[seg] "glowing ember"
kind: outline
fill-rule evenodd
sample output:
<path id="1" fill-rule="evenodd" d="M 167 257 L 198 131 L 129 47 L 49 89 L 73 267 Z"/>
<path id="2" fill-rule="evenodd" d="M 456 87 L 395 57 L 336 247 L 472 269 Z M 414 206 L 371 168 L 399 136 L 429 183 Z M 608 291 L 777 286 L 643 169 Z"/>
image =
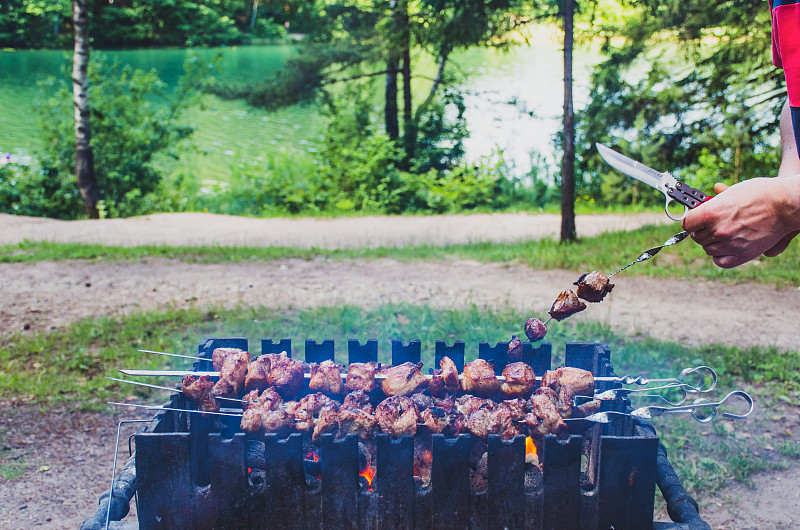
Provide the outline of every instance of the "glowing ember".
<path id="1" fill-rule="evenodd" d="M 305 455 L 305 460 L 317 462 L 319 461 L 319 458 L 315 451 L 310 451 Z"/>
<path id="2" fill-rule="evenodd" d="M 375 475 L 375 469 L 368 465 L 359 475 L 365 478 L 367 482 L 367 491 L 373 491 L 372 483 Z"/>
<path id="3" fill-rule="evenodd" d="M 538 465 L 538 459 L 537 450 L 532 438 L 530 437 L 526 437 L 526 454 L 525 459 L 526 463 L 529 463 L 534 465 Z"/>

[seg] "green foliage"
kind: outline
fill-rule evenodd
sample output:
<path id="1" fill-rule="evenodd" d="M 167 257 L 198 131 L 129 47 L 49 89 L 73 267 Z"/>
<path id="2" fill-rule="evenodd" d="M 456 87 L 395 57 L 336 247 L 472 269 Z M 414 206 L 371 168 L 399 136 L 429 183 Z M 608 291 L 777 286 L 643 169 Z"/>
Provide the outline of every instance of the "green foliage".
<path id="1" fill-rule="evenodd" d="M 156 155 L 178 157 L 180 149 L 192 130 L 177 123 L 180 112 L 194 102 L 213 66 L 194 59 L 187 61 L 184 75 L 174 93 L 169 94 L 154 71 L 146 72 L 111 63 L 100 56 L 93 58 L 89 70 L 89 98 L 91 109 L 92 145 L 98 182 L 101 189 L 101 210 L 110 217 L 131 215 L 154 210 L 159 206 L 162 176 L 155 168 L 153 160 Z M 0 211 L 65 218 L 81 217 L 83 213 L 75 181 L 74 153 L 75 147 L 72 88 L 64 79 L 51 78 L 43 83 L 43 93 L 51 94 L 37 106 L 41 118 L 42 150 L 39 160 L 42 169 L 27 168 L 5 169 L 5 176 L 0 184 Z M 70 73 L 65 67 L 65 77 Z"/>
<path id="2" fill-rule="evenodd" d="M 25 48 L 56 47 L 65 46 L 72 42 L 71 22 L 72 10 L 72 0 L 3 0 L 0 4 L 0 47 Z"/>
<path id="3" fill-rule="evenodd" d="M 598 141 L 618 147 L 628 155 L 662 171 L 672 171 L 692 185 L 710 192 L 714 182 L 734 183 L 752 177 L 773 175 L 778 163 L 777 124 L 780 107 L 785 97 L 783 74 L 772 65 L 769 33 L 770 15 L 766 4 L 754 0 L 708 4 L 665 4 L 659 0 L 647 0 L 643 3 L 622 3 L 631 9 L 621 27 L 607 26 L 599 31 L 607 40 L 603 49 L 608 58 L 593 71 L 589 106 L 579 115 L 577 144 L 584 149 L 580 159 L 584 179 L 579 192 L 589 194 L 602 203 L 650 203 L 660 199 L 657 194 L 619 185 L 622 179 L 597 156 L 593 143 Z"/>

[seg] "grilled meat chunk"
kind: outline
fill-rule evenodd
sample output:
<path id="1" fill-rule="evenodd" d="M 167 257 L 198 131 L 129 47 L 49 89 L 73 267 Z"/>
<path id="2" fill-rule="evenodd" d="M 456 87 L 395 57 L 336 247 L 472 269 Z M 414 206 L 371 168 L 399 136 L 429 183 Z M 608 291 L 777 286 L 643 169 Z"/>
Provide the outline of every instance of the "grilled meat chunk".
<path id="1" fill-rule="evenodd" d="M 614 286 L 610 281 L 609 277 L 604 274 L 597 271 L 593 271 L 590 273 L 582 275 L 576 283 L 577 287 L 577 296 L 585 301 L 593 303 L 601 302 L 607 294 L 611 292 Z"/>
<path id="2" fill-rule="evenodd" d="M 529 436 L 540 439 L 546 434 L 555 434 L 558 438 L 563 439 L 569 436 L 567 424 L 558 411 L 558 404 L 559 400 L 557 395 L 551 388 L 539 388 L 531 398 L 531 411 L 525 418 Z"/>
<path id="3" fill-rule="evenodd" d="M 510 362 L 522 361 L 523 349 L 522 341 L 515 334 L 509 343 L 508 348 L 507 357 Z M 526 327 L 527 330 L 527 324 Z"/>
<path id="4" fill-rule="evenodd" d="M 450 423 L 450 415 L 443 408 L 436 407 L 425 408 L 421 413 L 421 419 L 429 430 L 434 434 L 439 434 L 443 433 Z"/>
<path id="5" fill-rule="evenodd" d="M 357 390 L 346 395 L 341 406 L 344 408 L 350 408 L 361 409 L 371 414 L 373 411 L 369 396 L 364 390 Z"/>
<path id="6" fill-rule="evenodd" d="M 526 321 L 525 328 L 525 334 L 531 342 L 537 342 L 542 340 L 545 336 L 547 332 L 547 327 L 540 319 L 532 317 Z"/>
<path id="7" fill-rule="evenodd" d="M 276 393 L 272 387 L 271 387 L 264 390 L 259 396 L 259 390 L 253 390 L 246 394 L 243 399 L 243 404 L 245 409 L 258 406 L 265 408 L 268 410 L 277 410 L 283 402 L 279 394 Z"/>
<path id="8" fill-rule="evenodd" d="M 495 396 L 500 390 L 500 383 L 495 374 L 493 366 L 484 359 L 478 359 L 465 365 L 461 385 L 464 392 L 470 394 L 481 397 L 488 398 Z"/>
<path id="9" fill-rule="evenodd" d="M 224 378 L 220 378 L 215 384 L 210 393 L 211 396 L 215 398 L 219 397 L 226 398 L 237 398 L 237 392 L 232 382 Z"/>
<path id="10" fill-rule="evenodd" d="M 308 389 L 330 395 L 340 395 L 345 393 L 345 385 L 339 368 L 332 360 L 326 360 L 319 364 L 315 363 L 310 364 L 311 375 Z"/>
<path id="11" fill-rule="evenodd" d="M 465 425 L 468 431 L 478 437 L 486 440 L 490 434 L 498 434 L 504 439 L 512 438 L 517 432 L 514 422 L 511 407 L 499 405 L 492 402 L 488 402 L 492 405 L 487 404 L 471 412 L 466 418 Z"/>
<path id="12" fill-rule="evenodd" d="M 428 379 L 421 372 L 422 362 L 415 364 L 407 362 L 400 365 L 388 368 L 380 372 L 386 376 L 381 386 L 384 393 L 388 396 L 408 396 L 414 393 L 424 391 L 428 386 Z"/>
<path id="13" fill-rule="evenodd" d="M 346 379 L 346 389 L 351 392 L 359 390 L 366 392 L 373 392 L 377 385 L 375 377 L 377 370 L 377 363 L 372 362 L 368 363 L 352 363 L 349 365 Z"/>
<path id="14" fill-rule="evenodd" d="M 320 435 L 330 433 L 335 434 L 338 430 L 338 424 L 339 418 L 338 411 L 338 407 L 335 402 L 331 405 L 325 406 L 320 411 L 313 430 L 312 440 L 315 444 L 319 444 Z"/>
<path id="15" fill-rule="evenodd" d="M 261 426 L 262 430 L 268 433 L 274 433 L 283 436 L 289 433 L 293 425 L 292 417 L 284 410 L 268 410 L 262 407 L 261 412 Z"/>
<path id="16" fill-rule="evenodd" d="M 454 362 L 449 357 L 445 356 L 440 360 L 440 368 L 434 371 L 430 381 L 430 391 L 432 396 L 442 398 L 449 394 L 456 394 L 460 389 L 460 384 L 458 370 Z"/>
<path id="17" fill-rule="evenodd" d="M 551 317 L 558 321 L 565 319 L 572 315 L 585 309 L 586 305 L 582 302 L 579 299 L 573 291 L 569 290 L 565 290 L 560 293 L 549 311 Z"/>
<path id="18" fill-rule="evenodd" d="M 410 398 L 403 396 L 392 396 L 381 402 L 376 408 L 375 413 L 375 417 L 379 424 L 383 433 L 387 434 L 393 438 L 399 438 L 404 435 L 416 435 L 417 423 L 421 418 L 417 407 Z"/>
<path id="19" fill-rule="evenodd" d="M 216 395 L 228 397 L 238 397 L 243 393 L 249 360 L 249 353 L 239 350 L 237 352 L 231 352 L 224 357 L 222 365 L 219 370 L 220 374 L 215 390 Z"/>
<path id="20" fill-rule="evenodd" d="M 250 363 L 248 367 L 244 385 L 246 393 L 253 390 L 262 391 L 269 386 L 268 381 L 272 363 L 271 358 L 267 355 L 263 355 L 258 357 Z"/>
<path id="21" fill-rule="evenodd" d="M 182 382 L 181 391 L 188 399 L 194 403 L 198 410 L 209 412 L 216 412 L 220 410 L 219 400 L 215 399 L 211 396 L 211 391 L 214 387 L 214 383 L 209 376 L 200 376 L 200 378 L 196 378 L 192 375 L 188 375 L 183 378 Z"/>
<path id="22" fill-rule="evenodd" d="M 285 410 L 292 416 L 295 430 L 301 432 L 310 433 L 314 430 L 317 418 L 321 410 L 325 407 L 336 407 L 336 403 L 327 396 L 321 393 L 316 393 L 305 396 L 298 401 L 291 401 L 286 405 Z"/>
<path id="23" fill-rule="evenodd" d="M 555 370 L 549 370 L 542 376 L 541 387 L 548 387 L 559 393 L 563 385 L 571 385 L 576 395 L 586 396 L 590 397 L 594 395 L 594 378 L 592 373 L 586 370 L 574 367 L 561 367 Z"/>
<path id="24" fill-rule="evenodd" d="M 281 357 L 273 361 L 268 381 L 270 386 L 273 386 L 283 399 L 288 400 L 293 399 L 297 394 L 301 388 L 303 383 L 305 370 L 302 362 L 286 357 Z"/>
<path id="25" fill-rule="evenodd" d="M 533 370 L 528 364 L 521 362 L 515 362 L 507 365 L 504 369 L 502 374 L 506 379 L 501 385 L 501 391 L 506 398 L 529 398 L 535 390 L 536 386 L 536 378 Z"/>
<path id="26" fill-rule="evenodd" d="M 356 434 L 361 440 L 370 440 L 378 425 L 375 416 L 359 408 L 340 408 L 338 412 L 338 432 L 337 437 L 342 438 L 348 434 Z"/>
<path id="27" fill-rule="evenodd" d="M 247 360 L 249 363 L 249 353 L 242 350 L 238 348 L 215 348 L 212 353 L 212 362 L 214 371 L 221 371 L 224 361 L 228 356 L 233 355 L 247 354 Z"/>
<path id="28" fill-rule="evenodd" d="M 241 421 L 240 426 L 243 431 L 249 433 L 258 433 L 261 429 L 261 408 L 257 406 L 251 407 L 244 411 Z"/>

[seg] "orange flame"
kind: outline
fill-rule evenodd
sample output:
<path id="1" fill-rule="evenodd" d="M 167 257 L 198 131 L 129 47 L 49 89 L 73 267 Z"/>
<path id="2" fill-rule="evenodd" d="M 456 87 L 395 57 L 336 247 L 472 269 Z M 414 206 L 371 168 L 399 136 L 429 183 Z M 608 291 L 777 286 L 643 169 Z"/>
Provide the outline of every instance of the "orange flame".
<path id="1" fill-rule="evenodd" d="M 310 451 L 305 455 L 305 460 L 313 460 L 314 462 L 318 462 L 319 458 L 316 452 L 314 451 Z"/>
<path id="2" fill-rule="evenodd" d="M 368 486 L 367 487 L 367 491 L 373 491 L 372 483 L 375 475 L 375 469 L 368 465 L 359 475 L 365 478 L 367 482 Z"/>
<path id="3" fill-rule="evenodd" d="M 532 438 L 530 437 L 526 437 L 526 454 L 525 459 L 526 463 L 538 464 L 538 459 L 537 450 Z"/>

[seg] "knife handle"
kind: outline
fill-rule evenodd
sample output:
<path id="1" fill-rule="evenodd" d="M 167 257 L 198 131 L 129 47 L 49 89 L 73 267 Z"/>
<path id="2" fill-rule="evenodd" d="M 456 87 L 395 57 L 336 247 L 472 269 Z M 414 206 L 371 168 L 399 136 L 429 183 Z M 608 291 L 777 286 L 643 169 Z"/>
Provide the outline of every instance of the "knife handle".
<path id="1" fill-rule="evenodd" d="M 711 199 L 712 197 L 680 181 L 677 181 L 675 187 L 671 187 L 667 189 L 667 194 L 673 199 L 690 209 L 692 209 Z"/>

